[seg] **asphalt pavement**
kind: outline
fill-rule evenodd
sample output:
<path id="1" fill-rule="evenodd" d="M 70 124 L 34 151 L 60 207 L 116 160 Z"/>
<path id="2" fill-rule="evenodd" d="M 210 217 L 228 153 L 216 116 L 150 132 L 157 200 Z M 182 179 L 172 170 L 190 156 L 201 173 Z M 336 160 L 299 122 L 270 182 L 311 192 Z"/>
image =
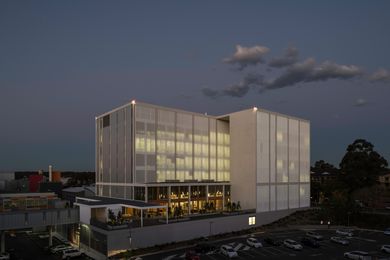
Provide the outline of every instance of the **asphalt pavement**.
<path id="1" fill-rule="evenodd" d="M 215 246 L 217 250 L 200 256 L 201 260 L 217 260 L 228 259 L 218 249 L 224 244 L 231 245 L 238 254 L 238 259 L 284 259 L 288 258 L 305 259 L 324 259 L 329 260 L 344 259 L 344 252 L 359 250 L 368 252 L 371 255 L 379 256 L 390 259 L 390 255 L 380 251 L 380 247 L 385 244 L 390 244 L 390 236 L 384 235 L 382 231 L 366 230 L 354 230 L 354 236 L 350 238 L 346 238 L 350 243 L 346 246 L 341 245 L 330 241 L 330 236 L 336 236 L 335 230 L 330 229 L 314 230 L 325 238 L 319 242 L 320 248 L 313 248 L 303 245 L 303 249 L 299 251 L 293 250 L 284 246 L 273 246 L 269 245 L 264 242 L 264 237 L 271 237 L 277 240 L 292 239 L 298 242 L 304 237 L 307 231 L 306 229 L 292 229 L 290 230 L 283 230 L 267 232 L 252 235 L 264 245 L 260 248 L 254 248 L 247 245 L 246 240 L 249 236 L 242 236 L 228 239 L 221 241 L 208 242 Z M 151 260 L 162 260 L 185 259 L 185 252 L 191 248 L 189 248 L 157 253 L 152 255 L 142 256 L 142 259 Z"/>

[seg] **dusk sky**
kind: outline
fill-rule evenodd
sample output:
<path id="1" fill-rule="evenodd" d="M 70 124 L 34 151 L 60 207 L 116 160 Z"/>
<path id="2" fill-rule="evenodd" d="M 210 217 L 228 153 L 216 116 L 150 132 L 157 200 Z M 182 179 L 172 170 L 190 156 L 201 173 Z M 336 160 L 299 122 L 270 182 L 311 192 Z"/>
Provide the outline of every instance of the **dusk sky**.
<path id="1" fill-rule="evenodd" d="M 224 114 L 254 106 L 311 120 L 311 162 L 322 159 L 338 166 L 348 144 L 361 137 L 374 144 L 377 151 L 390 161 L 390 1 L 154 1 L 51 1 L 0 1 L 0 171 L 47 169 L 50 163 L 58 170 L 94 170 L 94 117 L 134 99 L 149 103 L 214 115 Z"/>

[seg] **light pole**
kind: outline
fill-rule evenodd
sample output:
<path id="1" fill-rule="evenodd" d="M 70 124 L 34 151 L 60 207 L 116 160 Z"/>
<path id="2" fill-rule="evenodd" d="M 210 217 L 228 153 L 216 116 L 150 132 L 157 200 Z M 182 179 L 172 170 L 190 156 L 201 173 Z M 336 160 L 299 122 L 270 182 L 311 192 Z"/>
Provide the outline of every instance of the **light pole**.
<path id="1" fill-rule="evenodd" d="M 130 253 L 131 255 L 132 249 L 132 220 L 130 220 L 128 224 L 129 232 L 129 237 Z"/>
<path id="2" fill-rule="evenodd" d="M 209 237 L 211 237 L 212 231 L 212 227 L 213 221 L 210 221 L 209 224 Z"/>
<path id="3" fill-rule="evenodd" d="M 351 212 L 348 211 L 347 214 L 347 225 L 349 228 L 350 222 L 350 216 Z"/>

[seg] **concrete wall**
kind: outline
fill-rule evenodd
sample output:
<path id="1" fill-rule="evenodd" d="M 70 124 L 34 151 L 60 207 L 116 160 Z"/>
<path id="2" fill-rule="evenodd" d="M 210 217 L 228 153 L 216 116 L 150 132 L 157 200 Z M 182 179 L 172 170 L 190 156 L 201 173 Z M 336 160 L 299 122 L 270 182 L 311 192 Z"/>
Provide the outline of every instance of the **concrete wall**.
<path id="1" fill-rule="evenodd" d="M 256 209 L 256 129 L 256 112 L 251 109 L 234 113 L 230 115 L 230 138 L 231 146 L 230 150 L 231 156 L 231 198 L 232 202 L 240 201 L 242 209 Z"/>
<path id="2" fill-rule="evenodd" d="M 282 218 L 294 212 L 296 210 L 284 210 L 284 211 L 257 213 L 250 214 L 229 216 L 217 218 L 205 219 L 194 221 L 189 221 L 177 223 L 172 223 L 165 225 L 152 226 L 140 228 L 134 228 L 130 231 L 129 229 L 110 231 L 99 230 L 107 235 L 108 251 L 122 250 L 130 248 L 130 244 L 129 237 L 131 233 L 132 239 L 132 248 L 143 248 L 172 242 L 176 242 L 198 238 L 213 235 L 246 229 L 251 227 L 264 225 L 273 222 L 278 219 Z M 256 216 L 256 224 L 253 226 L 249 226 L 248 219 L 251 216 Z"/>

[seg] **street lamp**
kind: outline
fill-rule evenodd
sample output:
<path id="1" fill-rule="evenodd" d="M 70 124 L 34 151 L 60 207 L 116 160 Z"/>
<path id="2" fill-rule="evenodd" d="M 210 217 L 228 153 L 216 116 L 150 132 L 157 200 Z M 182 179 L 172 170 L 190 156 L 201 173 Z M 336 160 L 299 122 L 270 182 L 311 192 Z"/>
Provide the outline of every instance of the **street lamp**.
<path id="1" fill-rule="evenodd" d="M 209 238 L 211 235 L 212 231 L 212 227 L 213 221 L 210 221 L 209 224 L 210 225 L 209 228 Z"/>

